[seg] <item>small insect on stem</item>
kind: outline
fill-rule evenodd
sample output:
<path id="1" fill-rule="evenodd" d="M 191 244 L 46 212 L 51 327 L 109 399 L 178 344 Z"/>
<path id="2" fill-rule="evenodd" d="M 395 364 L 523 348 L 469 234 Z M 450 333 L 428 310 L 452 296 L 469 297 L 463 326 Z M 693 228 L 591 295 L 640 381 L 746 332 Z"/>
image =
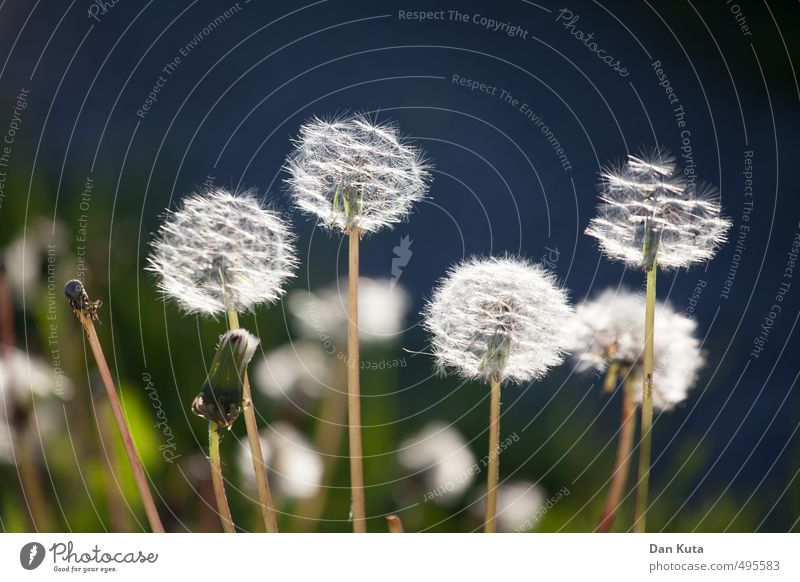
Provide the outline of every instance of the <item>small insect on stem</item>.
<path id="1" fill-rule="evenodd" d="M 102 300 L 91 301 L 81 281 L 77 279 L 69 280 L 65 285 L 64 292 L 70 306 L 75 314 L 79 316 L 83 313 L 88 314 L 93 321 L 99 321 L 99 317 L 97 310 L 103 305 Z"/>

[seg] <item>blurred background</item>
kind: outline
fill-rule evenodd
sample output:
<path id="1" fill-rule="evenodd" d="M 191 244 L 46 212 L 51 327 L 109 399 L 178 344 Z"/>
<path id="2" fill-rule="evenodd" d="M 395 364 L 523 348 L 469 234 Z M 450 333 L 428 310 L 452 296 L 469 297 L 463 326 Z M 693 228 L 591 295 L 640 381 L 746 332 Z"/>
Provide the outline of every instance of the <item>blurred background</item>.
<path id="1" fill-rule="evenodd" d="M 363 417 L 369 530 L 386 531 L 385 514 L 398 513 L 408 531 L 473 531 L 481 527 L 489 401 L 486 386 L 434 376 L 427 340 L 418 315 L 436 282 L 455 261 L 476 254 L 518 254 L 549 265 L 577 304 L 609 287 L 640 288 L 643 275 L 604 259 L 583 231 L 594 212 L 600 164 L 658 142 L 674 151 L 687 175 L 720 187 L 724 212 L 734 220 L 729 243 L 704 267 L 661 274 L 657 296 L 697 320 L 708 361 L 689 399 L 654 424 L 651 531 L 799 531 L 800 487 L 798 320 L 800 272 L 795 265 L 800 216 L 794 165 L 800 156 L 796 34 L 796 2 L 572 2 L 568 8 L 549 2 L 386 2 L 346 1 L 37 2 L 7 0 L 0 4 L 0 234 L 3 264 L 0 448 L 0 528 L 4 531 L 142 531 L 147 525 L 92 358 L 62 294 L 64 282 L 80 274 L 92 298 L 103 300 L 98 329 L 168 531 L 218 531 L 206 452 L 206 424 L 188 409 L 202 384 L 224 322 L 186 316 L 160 298 L 144 268 L 150 241 L 165 211 L 201 187 L 251 188 L 295 225 L 302 264 L 284 302 L 242 317 L 242 324 L 262 340 L 250 369 L 282 531 L 350 531 L 348 473 L 341 417 L 345 319 L 339 289 L 347 265 L 344 244 L 293 210 L 284 189 L 282 166 L 300 124 L 310 116 L 357 111 L 396 122 L 435 165 L 431 192 L 408 222 L 362 243 Z M 578 374 L 569 359 L 541 382 L 504 390 L 499 528 L 508 531 L 591 531 L 599 516 L 613 464 L 621 396 L 602 393 L 602 378 Z M 221 443 L 234 521 L 244 530 L 260 531 L 241 420 Z M 633 496 L 627 497 L 615 530 L 628 528 Z M 434 11 L 422 21 L 413 12 Z"/>

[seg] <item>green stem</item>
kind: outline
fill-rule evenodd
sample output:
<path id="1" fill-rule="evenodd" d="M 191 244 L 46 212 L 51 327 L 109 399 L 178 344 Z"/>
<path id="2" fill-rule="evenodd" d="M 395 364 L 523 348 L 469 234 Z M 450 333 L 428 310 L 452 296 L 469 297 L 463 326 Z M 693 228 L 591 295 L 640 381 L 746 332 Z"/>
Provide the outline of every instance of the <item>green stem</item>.
<path id="1" fill-rule="evenodd" d="M 499 447 L 500 425 L 501 395 L 501 384 L 498 375 L 494 374 L 491 379 L 490 413 L 488 466 L 485 529 L 485 533 L 496 533 L 497 490 L 499 479 Z"/>
<path id="2" fill-rule="evenodd" d="M 249 445 L 256 481 L 262 515 L 267 533 L 278 533 L 276 514 L 267 477 L 267 471 L 262 450 L 247 371 L 245 370 L 243 381 L 243 395 L 245 402 L 243 410 Z M 228 309 L 227 315 L 230 330 L 239 329 L 238 315 L 234 309 Z"/>
<path id="3" fill-rule="evenodd" d="M 632 447 L 636 424 L 635 415 L 636 410 L 635 403 L 635 387 L 633 377 L 629 375 L 627 370 L 623 370 L 623 399 L 617 450 L 612 481 L 604 508 L 596 532 L 609 532 L 613 525 L 628 478 Z"/>
<path id="4" fill-rule="evenodd" d="M 641 439 L 634 521 L 634 531 L 643 534 L 646 530 L 646 516 L 648 505 L 649 483 L 652 440 L 652 420 L 653 416 L 652 403 L 654 364 L 654 323 L 656 292 L 656 282 L 657 266 L 654 261 L 647 271 L 645 331 L 645 340 L 643 366 L 643 387 L 641 421 Z"/>
<path id="5" fill-rule="evenodd" d="M 224 480 L 221 467 L 219 426 L 215 423 L 210 421 L 208 430 L 209 440 L 209 459 L 211 467 L 212 477 L 212 481 L 218 510 L 222 523 L 224 533 L 235 533 L 235 530 L 225 491 Z"/>

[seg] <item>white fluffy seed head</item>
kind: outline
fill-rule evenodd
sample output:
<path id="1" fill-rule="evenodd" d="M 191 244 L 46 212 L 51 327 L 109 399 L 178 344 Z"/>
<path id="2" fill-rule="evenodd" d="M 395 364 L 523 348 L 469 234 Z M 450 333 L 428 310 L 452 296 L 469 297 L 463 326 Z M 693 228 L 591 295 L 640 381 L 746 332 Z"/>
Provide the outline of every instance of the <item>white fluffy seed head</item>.
<path id="1" fill-rule="evenodd" d="M 317 218 L 322 226 L 347 232 L 350 228 L 356 228 L 363 232 L 372 233 L 400 222 L 410 213 L 413 204 L 425 197 L 430 177 L 429 166 L 418 149 L 403 142 L 395 125 L 374 123 L 361 114 L 329 120 L 314 118 L 302 125 L 298 136 L 294 141 L 295 149 L 289 156 L 285 167 L 290 175 L 286 182 L 297 207 Z"/>
<path id="2" fill-rule="evenodd" d="M 428 491 L 436 491 L 435 501 L 444 505 L 451 505 L 465 493 L 472 483 L 476 473 L 475 468 L 476 460 L 466 440 L 458 430 L 442 421 L 431 421 L 419 432 L 402 442 L 399 448 L 398 457 L 400 463 L 405 469 L 420 474 Z"/>
<path id="3" fill-rule="evenodd" d="M 439 370 L 454 369 L 464 378 L 488 381 L 496 374 L 502 381 L 521 383 L 541 378 L 550 367 L 563 361 L 563 348 L 567 342 L 568 325 L 572 310 L 567 301 L 566 293 L 556 285 L 554 276 L 542 267 L 518 258 L 504 257 L 467 260 L 453 268 L 435 290 L 424 312 L 426 329 L 431 333 L 431 345 Z"/>
<path id="4" fill-rule="evenodd" d="M 359 281 L 358 314 L 359 339 L 362 344 L 379 344 L 395 341 L 405 328 L 405 320 L 412 303 L 409 294 L 401 285 L 392 283 L 390 279 L 361 277 Z M 286 303 L 299 331 L 303 336 L 324 341 L 330 339 L 340 342 L 343 351 L 347 333 L 348 319 L 348 282 L 346 278 L 341 278 L 332 284 L 313 293 L 302 290 L 295 290 L 288 295 Z"/>
<path id="5" fill-rule="evenodd" d="M 712 187 L 687 184 L 680 176 L 674 158 L 664 150 L 657 148 L 653 151 L 639 156 L 629 155 L 626 163 L 618 167 L 607 167 L 601 173 L 601 194 L 596 217 L 592 219 L 586 233 L 598 239 L 601 248 L 608 257 L 638 267 L 647 266 L 650 257 L 644 255 L 645 242 L 648 238 L 658 244 L 655 258 L 658 265 L 667 268 L 680 268 L 712 258 L 720 245 L 726 240 L 726 234 L 731 224 L 730 220 L 722 216 L 718 193 Z"/>
<path id="6" fill-rule="evenodd" d="M 577 307 L 573 321 L 570 348 L 579 370 L 605 371 L 612 362 L 618 363 L 628 374 L 637 387 L 642 384 L 642 361 L 644 346 L 644 332 L 645 296 L 626 290 L 608 289 L 596 297 Z M 687 398 L 689 390 L 694 386 L 700 369 L 704 363 L 699 340 L 695 335 L 697 326 L 695 321 L 677 312 L 667 303 L 657 302 L 655 314 L 654 349 L 654 383 L 653 404 L 656 409 L 670 409 Z M 641 389 L 636 388 L 637 400 L 641 400 Z"/>
<path id="7" fill-rule="evenodd" d="M 284 284 L 293 274 L 297 262 L 293 244 L 294 238 L 287 224 L 278 214 L 263 207 L 252 191 L 235 195 L 223 189 L 213 189 L 186 198 L 178 211 L 169 212 L 155 239 L 147 268 L 159 276 L 158 286 L 165 296 L 174 299 L 185 312 L 218 315 L 231 308 L 238 312 L 250 310 L 259 304 L 276 302 L 284 292 Z"/>

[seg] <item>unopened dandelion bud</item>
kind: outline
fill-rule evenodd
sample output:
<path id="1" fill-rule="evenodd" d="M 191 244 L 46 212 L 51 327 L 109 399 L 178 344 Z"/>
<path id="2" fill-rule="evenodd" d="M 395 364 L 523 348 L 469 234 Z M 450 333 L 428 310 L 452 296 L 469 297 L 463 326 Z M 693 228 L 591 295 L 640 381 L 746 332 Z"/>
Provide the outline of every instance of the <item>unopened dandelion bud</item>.
<path id="1" fill-rule="evenodd" d="M 230 428 L 243 409 L 243 384 L 245 371 L 253 356 L 259 343 L 257 338 L 244 329 L 238 329 L 225 333 L 220 339 L 219 345 L 209 369 L 207 379 L 201 391 L 192 403 L 192 411 L 199 416 L 222 427 Z"/>

